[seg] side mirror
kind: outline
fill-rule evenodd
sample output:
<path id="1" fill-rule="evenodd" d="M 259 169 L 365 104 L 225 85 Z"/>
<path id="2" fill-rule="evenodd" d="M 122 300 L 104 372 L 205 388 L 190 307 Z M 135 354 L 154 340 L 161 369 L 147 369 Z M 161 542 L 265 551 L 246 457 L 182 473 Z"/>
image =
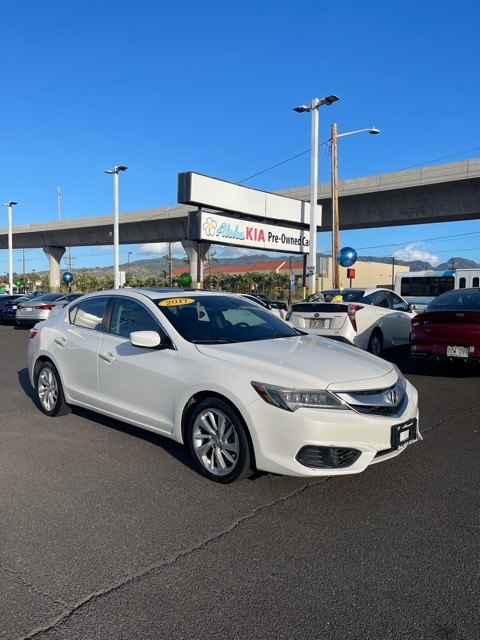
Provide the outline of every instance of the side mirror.
<path id="1" fill-rule="evenodd" d="M 134 346 L 146 348 L 155 348 L 161 345 L 161 338 L 159 334 L 155 331 L 136 331 L 130 333 L 130 340 L 132 345 Z"/>

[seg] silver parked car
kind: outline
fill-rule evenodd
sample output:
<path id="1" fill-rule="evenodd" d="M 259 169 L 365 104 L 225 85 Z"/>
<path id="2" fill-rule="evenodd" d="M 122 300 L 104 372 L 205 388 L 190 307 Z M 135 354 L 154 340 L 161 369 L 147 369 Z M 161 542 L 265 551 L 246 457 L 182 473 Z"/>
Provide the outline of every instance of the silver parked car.
<path id="1" fill-rule="evenodd" d="M 54 315 L 70 302 L 83 295 L 79 293 L 51 293 L 47 294 L 41 294 L 28 300 L 22 301 L 18 304 L 15 317 L 15 321 L 17 325 L 23 325 L 32 326 L 38 322 L 46 320 Z"/>

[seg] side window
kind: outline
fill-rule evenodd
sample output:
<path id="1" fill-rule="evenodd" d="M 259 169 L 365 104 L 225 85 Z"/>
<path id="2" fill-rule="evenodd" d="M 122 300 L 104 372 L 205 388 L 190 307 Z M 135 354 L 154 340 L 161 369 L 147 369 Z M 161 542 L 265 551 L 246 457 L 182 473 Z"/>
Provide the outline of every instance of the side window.
<path id="1" fill-rule="evenodd" d="M 117 298 L 115 302 L 112 311 L 108 331 L 113 334 L 127 338 L 129 338 L 131 332 L 148 330 L 153 331 L 160 332 L 160 328 L 157 322 L 151 314 L 141 304 L 134 300 Z"/>
<path id="2" fill-rule="evenodd" d="M 385 308 L 389 308 L 389 303 L 387 297 L 383 291 L 377 291 L 366 297 L 366 302 L 375 306 Z"/>
<path id="3" fill-rule="evenodd" d="M 70 309 L 69 316 L 69 320 L 72 325 L 79 327 L 97 330 L 101 329 L 102 320 L 107 304 L 107 298 L 94 298 L 84 300 Z"/>
<path id="4" fill-rule="evenodd" d="M 387 295 L 389 301 L 389 305 L 391 309 L 402 311 L 407 311 L 409 310 L 408 306 L 404 303 L 404 301 L 395 294 L 391 292 L 388 292 Z"/>

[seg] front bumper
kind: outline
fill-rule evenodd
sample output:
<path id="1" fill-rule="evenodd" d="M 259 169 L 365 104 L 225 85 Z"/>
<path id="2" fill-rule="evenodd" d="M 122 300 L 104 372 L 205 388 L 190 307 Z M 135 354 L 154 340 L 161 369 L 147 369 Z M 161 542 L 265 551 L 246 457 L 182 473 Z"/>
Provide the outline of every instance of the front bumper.
<path id="1" fill-rule="evenodd" d="M 400 415 L 388 416 L 361 414 L 354 411 L 305 409 L 300 409 L 292 413 L 266 405 L 261 399 L 244 409 L 243 416 L 249 428 L 254 447 L 257 468 L 266 472 L 305 477 L 343 475 L 363 472 L 369 465 L 398 456 L 410 444 L 421 439 L 419 428 L 418 395 L 416 389 L 407 382 L 407 400 Z"/>

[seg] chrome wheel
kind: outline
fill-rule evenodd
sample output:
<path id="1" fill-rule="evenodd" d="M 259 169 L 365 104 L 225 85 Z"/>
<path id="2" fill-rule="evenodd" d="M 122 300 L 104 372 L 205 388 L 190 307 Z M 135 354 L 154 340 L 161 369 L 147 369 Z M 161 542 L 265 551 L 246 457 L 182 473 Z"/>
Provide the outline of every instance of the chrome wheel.
<path id="1" fill-rule="evenodd" d="M 189 444 L 194 460 L 203 474 L 216 482 L 227 483 L 235 481 L 247 475 L 250 470 L 250 451 L 244 428 L 240 419 L 228 405 L 221 400 L 213 399 L 202 403 L 197 408 L 192 416 L 189 431 Z"/>
<path id="2" fill-rule="evenodd" d="M 46 415 L 53 416 L 65 415 L 70 412 L 70 408 L 65 402 L 62 388 L 58 373 L 53 365 L 49 363 L 45 363 L 40 369 L 38 375 L 36 388 L 37 392 L 37 396 L 42 410 Z"/>

